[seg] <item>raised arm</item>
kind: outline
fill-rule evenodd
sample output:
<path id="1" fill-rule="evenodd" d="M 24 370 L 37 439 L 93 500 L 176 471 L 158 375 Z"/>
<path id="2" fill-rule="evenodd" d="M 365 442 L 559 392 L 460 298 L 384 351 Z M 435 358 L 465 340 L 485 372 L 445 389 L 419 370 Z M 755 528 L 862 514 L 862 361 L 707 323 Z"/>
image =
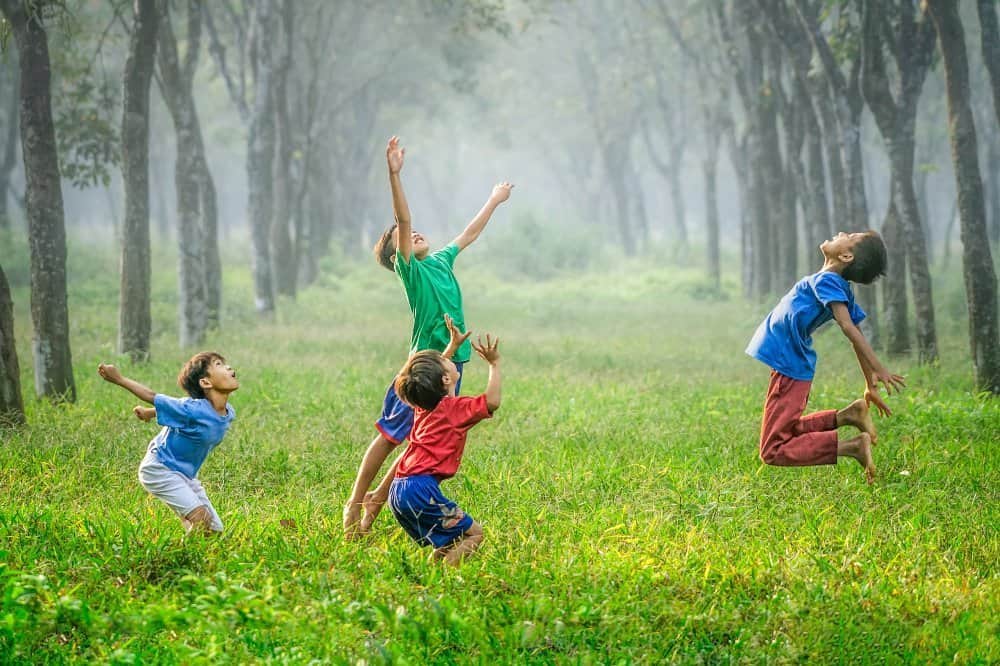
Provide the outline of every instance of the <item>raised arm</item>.
<path id="1" fill-rule="evenodd" d="M 891 411 L 878 393 L 879 383 L 883 384 L 890 395 L 894 389 L 898 392 L 905 384 L 904 377 L 892 373 L 882 365 L 871 346 L 860 330 L 852 321 L 846 303 L 836 302 L 830 305 L 835 319 L 844 334 L 852 344 L 866 382 L 865 398 L 869 403 L 873 403 L 883 416 L 891 415 Z"/>
<path id="2" fill-rule="evenodd" d="M 99 364 L 98 371 L 100 376 L 107 381 L 117 385 L 127 390 L 140 399 L 148 403 L 152 404 L 155 396 L 155 392 L 149 388 L 133 380 L 122 375 L 120 371 L 113 365 L 103 364 Z"/>
<path id="3" fill-rule="evenodd" d="M 498 206 L 509 198 L 513 185 L 505 181 L 494 186 L 491 195 L 482 208 L 462 232 L 453 241 L 459 248 L 459 250 L 463 250 L 477 239 Z"/>
<path id="4" fill-rule="evenodd" d="M 476 353 L 489 364 L 489 373 L 487 385 L 485 392 L 487 407 L 491 414 L 499 408 L 501 403 L 501 388 L 500 355 L 498 349 L 499 339 L 487 334 L 485 345 L 480 337 L 472 346 Z"/>
<path id="5" fill-rule="evenodd" d="M 398 137 L 392 136 L 388 143 L 386 153 L 394 216 L 397 223 L 397 249 L 408 263 L 412 252 L 412 228 L 410 214 L 400 178 L 400 172 L 404 162 L 405 148 L 400 148 Z"/>

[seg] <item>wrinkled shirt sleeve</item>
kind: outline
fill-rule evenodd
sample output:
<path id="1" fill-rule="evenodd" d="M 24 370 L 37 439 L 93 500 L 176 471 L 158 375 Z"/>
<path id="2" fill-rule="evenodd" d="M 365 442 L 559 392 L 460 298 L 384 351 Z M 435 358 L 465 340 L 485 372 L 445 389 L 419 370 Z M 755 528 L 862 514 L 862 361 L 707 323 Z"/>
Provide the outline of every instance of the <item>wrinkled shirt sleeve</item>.
<path id="1" fill-rule="evenodd" d="M 190 421 L 189 399 L 179 399 L 161 394 L 155 394 L 153 404 L 156 410 L 157 423 L 162 426 L 166 426 L 176 428 L 186 427 Z"/>

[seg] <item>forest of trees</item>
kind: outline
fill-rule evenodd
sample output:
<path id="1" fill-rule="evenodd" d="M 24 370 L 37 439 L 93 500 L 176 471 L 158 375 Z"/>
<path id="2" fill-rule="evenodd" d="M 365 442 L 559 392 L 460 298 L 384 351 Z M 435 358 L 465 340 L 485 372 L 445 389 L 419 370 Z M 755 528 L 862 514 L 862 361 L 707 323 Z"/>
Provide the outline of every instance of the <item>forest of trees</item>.
<path id="1" fill-rule="evenodd" d="M 267 317 L 316 277 L 324 256 L 364 253 L 387 221 L 382 146 L 396 127 L 417 128 L 434 164 L 412 176 L 426 209 L 453 211 L 470 185 L 454 182 L 465 174 L 531 180 L 544 226 L 597 229 L 627 257 L 666 247 L 666 260 L 682 263 L 697 251 L 711 289 L 721 290 L 725 252 L 737 251 L 742 296 L 760 300 L 782 291 L 817 263 L 817 244 L 839 230 L 878 229 L 890 247 L 890 270 L 878 287 L 858 290 L 869 317 L 867 333 L 877 347 L 931 364 L 939 357 L 931 268 L 949 259 L 957 225 L 976 389 L 1000 394 L 1000 337 L 994 256 L 1000 242 L 1000 33 L 995 0 L 518 0 L 406 0 L 371 4 L 317 0 L 0 0 L 0 233 L 26 233 L 30 247 L 34 393 L 55 400 L 75 400 L 66 293 L 67 232 L 94 222 L 80 211 L 99 208 L 121 247 L 119 351 L 141 361 L 150 354 L 150 248 L 153 237 L 176 242 L 179 293 L 178 340 L 195 347 L 222 321 L 220 234 L 246 232 L 257 314 Z M 24 420 L 9 289 L 0 266 L 0 420 Z"/>

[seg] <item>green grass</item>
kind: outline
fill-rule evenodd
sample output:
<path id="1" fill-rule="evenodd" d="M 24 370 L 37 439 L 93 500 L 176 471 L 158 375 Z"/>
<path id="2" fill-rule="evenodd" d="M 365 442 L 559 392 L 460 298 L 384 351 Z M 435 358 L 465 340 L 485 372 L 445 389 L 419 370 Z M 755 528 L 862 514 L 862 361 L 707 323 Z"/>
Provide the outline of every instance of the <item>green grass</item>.
<path id="1" fill-rule="evenodd" d="M 385 386 L 405 359 L 410 320 L 401 291 L 390 274 L 372 264 L 342 266 L 280 309 L 275 322 L 257 324 L 251 311 L 250 278 L 235 252 L 227 270 L 224 327 L 206 346 L 223 352 L 240 372 L 236 424 L 200 474 L 228 529 L 221 540 L 183 540 L 178 520 L 139 486 L 135 470 L 155 429 L 130 417 L 135 398 L 98 379 L 96 363 L 111 360 L 151 387 L 177 395 L 175 372 L 193 350 L 176 348 L 174 256 L 156 255 L 153 361 L 137 366 L 113 355 L 118 317 L 114 255 L 74 243 L 70 256 L 70 309 L 78 402 L 56 407 L 33 399 L 25 255 L 10 243 L 0 259 L 15 285 L 16 329 L 30 425 L 0 440 L 0 662 L 222 663 L 596 663 L 995 663 L 1000 660 L 998 563 L 1000 403 L 973 394 L 958 275 L 938 277 L 942 362 L 933 368 L 893 359 L 889 367 L 908 376 L 909 390 L 890 400 L 895 415 L 879 421 L 878 484 L 868 487 L 857 464 L 801 469 L 765 468 L 756 457 L 756 439 L 768 371 L 741 351 L 766 306 L 692 298 L 703 292 L 697 272 L 636 263 L 625 270 L 526 284 L 491 279 L 483 253 L 470 252 L 459 267 L 471 327 L 500 334 L 504 356 L 504 405 L 495 418 L 471 431 L 462 469 L 444 490 L 485 526 L 482 557 L 446 571 L 408 540 L 386 512 L 365 544 L 344 542 L 339 514 L 378 413 Z M 837 408 L 858 396 L 862 385 L 848 343 L 833 329 L 817 337 L 820 363 L 810 405 Z M 465 393 L 483 390 L 485 365 L 475 360 L 466 367 Z"/>

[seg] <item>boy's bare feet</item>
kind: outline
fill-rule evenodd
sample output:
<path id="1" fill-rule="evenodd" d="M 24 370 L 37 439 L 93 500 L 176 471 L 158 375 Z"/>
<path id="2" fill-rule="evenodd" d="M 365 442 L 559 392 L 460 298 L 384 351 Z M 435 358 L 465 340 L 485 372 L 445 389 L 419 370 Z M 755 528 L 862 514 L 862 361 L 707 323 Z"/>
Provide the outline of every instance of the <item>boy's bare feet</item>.
<path id="1" fill-rule="evenodd" d="M 858 399 L 837 413 L 837 426 L 850 425 L 869 435 L 872 445 L 877 444 L 877 434 L 867 401 L 863 399 Z"/>
<path id="2" fill-rule="evenodd" d="M 373 491 L 365 494 L 362 504 L 363 514 L 360 520 L 359 529 L 360 533 L 366 533 L 370 531 L 372 525 L 385 504 L 386 499 L 378 497 L 376 493 Z"/>
<path id="3" fill-rule="evenodd" d="M 361 507 L 361 503 L 350 502 L 343 508 L 343 527 L 346 538 L 350 540 L 356 538 L 360 535 Z"/>
<path id="4" fill-rule="evenodd" d="M 871 447 L 871 438 L 867 433 L 863 432 L 855 437 L 848 440 L 844 440 L 838 443 L 838 456 L 852 457 L 860 463 L 865 471 L 866 479 L 868 484 L 872 484 L 875 479 L 876 471 L 872 456 Z"/>

